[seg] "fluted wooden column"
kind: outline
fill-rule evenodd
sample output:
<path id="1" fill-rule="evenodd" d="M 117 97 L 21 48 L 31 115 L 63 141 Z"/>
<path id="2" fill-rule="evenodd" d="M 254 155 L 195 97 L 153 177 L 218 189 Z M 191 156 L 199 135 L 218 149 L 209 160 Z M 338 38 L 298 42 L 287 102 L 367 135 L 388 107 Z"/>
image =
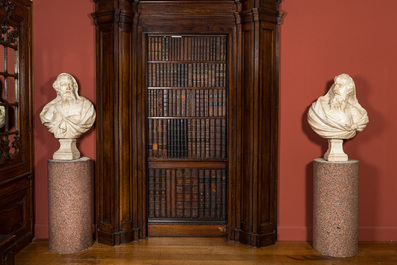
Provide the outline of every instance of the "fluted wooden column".
<path id="1" fill-rule="evenodd" d="M 96 11 L 93 15 L 96 27 L 97 49 L 97 65 L 96 78 L 97 130 L 96 197 L 97 207 L 96 211 L 97 233 L 97 238 L 100 243 L 115 245 L 126 243 L 146 237 L 145 227 L 142 220 L 145 216 L 145 209 L 138 206 L 138 199 L 141 192 L 137 177 L 141 169 L 137 165 L 138 155 L 136 148 L 137 134 L 132 132 L 136 122 L 136 111 L 131 110 L 137 106 L 134 101 L 138 100 L 136 93 L 136 59 L 132 51 L 136 51 L 136 41 L 134 33 L 137 29 L 134 25 L 135 2 L 126 0 L 96 0 Z"/>
<path id="2" fill-rule="evenodd" d="M 279 1 L 271 0 L 253 1 L 243 1 L 241 14 L 242 26 L 243 89 L 242 142 L 243 146 L 242 173 L 242 200 L 240 242 L 246 244 L 257 247 L 273 244 L 276 240 L 277 212 L 276 208 L 277 202 L 277 175 L 278 109 L 278 48 L 277 43 L 278 33 Z"/>

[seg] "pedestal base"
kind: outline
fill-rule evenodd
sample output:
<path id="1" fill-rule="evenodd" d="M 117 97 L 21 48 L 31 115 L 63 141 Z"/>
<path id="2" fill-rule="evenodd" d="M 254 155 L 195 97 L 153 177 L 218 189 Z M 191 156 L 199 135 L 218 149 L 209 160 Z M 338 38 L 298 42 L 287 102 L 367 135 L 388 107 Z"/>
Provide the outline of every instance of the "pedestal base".
<path id="1" fill-rule="evenodd" d="M 314 159 L 313 206 L 313 246 L 315 250 L 324 255 L 335 257 L 348 257 L 355 256 L 358 251 L 358 172 L 359 162 L 356 160 L 350 160 L 346 162 L 329 162 L 322 159 Z"/>
<path id="2" fill-rule="evenodd" d="M 49 248 L 51 252 L 62 254 L 68 254 L 80 252 L 89 248 L 93 243 L 93 235 L 92 224 L 93 220 L 92 195 L 92 159 L 83 157 L 77 160 L 70 161 L 62 160 L 48 160 L 48 186 L 49 208 Z"/>

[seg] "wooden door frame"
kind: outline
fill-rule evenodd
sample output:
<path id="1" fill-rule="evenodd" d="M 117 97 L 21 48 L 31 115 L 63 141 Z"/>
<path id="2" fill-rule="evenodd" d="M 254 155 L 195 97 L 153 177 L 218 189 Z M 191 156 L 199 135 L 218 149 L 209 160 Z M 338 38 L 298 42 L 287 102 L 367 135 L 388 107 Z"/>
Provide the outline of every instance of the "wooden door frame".
<path id="1" fill-rule="evenodd" d="M 278 32 L 279 0 L 209 1 L 162 1 L 96 0 L 96 11 L 93 15 L 96 27 L 97 49 L 97 151 L 96 174 L 96 208 L 97 240 L 108 245 L 116 245 L 147 238 L 147 224 L 146 207 L 147 203 L 145 123 L 144 63 L 142 49 L 143 41 L 142 37 L 145 32 L 177 32 L 228 33 L 233 42 L 229 44 L 235 65 L 232 75 L 233 87 L 228 90 L 230 95 L 228 134 L 236 137 L 228 137 L 229 167 L 229 185 L 227 239 L 258 247 L 273 244 L 276 240 L 277 214 L 278 98 Z"/>

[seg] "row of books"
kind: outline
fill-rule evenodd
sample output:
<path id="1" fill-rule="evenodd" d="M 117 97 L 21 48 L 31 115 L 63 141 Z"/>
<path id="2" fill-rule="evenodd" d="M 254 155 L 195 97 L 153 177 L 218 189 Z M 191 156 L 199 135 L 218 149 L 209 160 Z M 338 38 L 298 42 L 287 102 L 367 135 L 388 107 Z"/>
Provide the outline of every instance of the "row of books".
<path id="1" fill-rule="evenodd" d="M 149 36 L 147 40 L 148 60 L 151 61 L 176 61 L 180 60 L 197 61 L 225 61 L 227 57 L 227 40 L 226 36 L 153 36 Z"/>
<path id="2" fill-rule="evenodd" d="M 200 158 L 208 159 L 219 158 L 223 159 L 227 157 L 227 124 L 226 119 L 148 119 L 148 157 L 151 158 Z"/>
<path id="3" fill-rule="evenodd" d="M 148 116 L 151 117 L 225 117 L 227 114 L 227 89 L 149 89 L 147 97 L 148 97 Z"/>
<path id="4" fill-rule="evenodd" d="M 227 86 L 227 75 L 226 73 L 227 69 L 225 63 L 169 63 L 166 64 L 162 63 L 148 63 L 148 87 L 223 87 Z"/>
<path id="5" fill-rule="evenodd" d="M 148 168 L 148 203 L 149 201 L 148 214 L 148 218 L 177 218 L 209 220 L 226 220 L 227 182 L 225 169 L 170 169 Z"/>

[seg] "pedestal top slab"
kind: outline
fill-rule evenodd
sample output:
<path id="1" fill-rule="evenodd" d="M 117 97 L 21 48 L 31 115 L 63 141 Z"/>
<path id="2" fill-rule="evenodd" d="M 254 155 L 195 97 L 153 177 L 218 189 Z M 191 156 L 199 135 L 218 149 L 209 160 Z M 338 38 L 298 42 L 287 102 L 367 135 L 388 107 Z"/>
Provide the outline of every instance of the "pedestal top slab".
<path id="1" fill-rule="evenodd" d="M 85 157 L 80 157 L 79 159 L 73 160 L 67 160 L 53 159 L 49 159 L 48 162 L 55 163 L 69 163 L 84 162 L 90 160 L 91 160 L 91 158 Z"/>
<path id="2" fill-rule="evenodd" d="M 328 161 L 322 158 L 317 158 L 315 159 L 314 160 L 314 161 L 319 163 L 334 164 L 344 164 L 359 163 L 359 161 L 354 159 L 350 159 L 347 161 Z"/>

